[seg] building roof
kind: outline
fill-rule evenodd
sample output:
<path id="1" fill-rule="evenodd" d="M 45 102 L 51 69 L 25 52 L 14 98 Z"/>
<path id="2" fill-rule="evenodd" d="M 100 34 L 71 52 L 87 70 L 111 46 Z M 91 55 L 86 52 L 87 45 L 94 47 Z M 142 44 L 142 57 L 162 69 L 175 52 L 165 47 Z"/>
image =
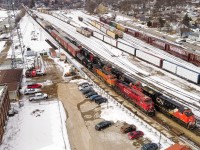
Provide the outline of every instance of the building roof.
<path id="1" fill-rule="evenodd" d="M 6 70 L 0 70 L 0 84 L 7 84 L 8 86 L 8 91 L 13 91 L 17 90 L 21 82 L 22 77 L 23 69 L 8 69 Z"/>

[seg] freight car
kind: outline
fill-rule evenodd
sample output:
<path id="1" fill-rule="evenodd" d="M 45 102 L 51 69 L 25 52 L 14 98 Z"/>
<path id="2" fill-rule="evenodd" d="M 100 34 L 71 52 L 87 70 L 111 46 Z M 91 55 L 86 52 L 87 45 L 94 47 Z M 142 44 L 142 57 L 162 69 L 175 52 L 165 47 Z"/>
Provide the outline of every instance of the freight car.
<path id="1" fill-rule="evenodd" d="M 53 37 L 66 49 L 67 49 L 70 54 L 75 57 L 77 57 L 77 54 L 80 53 L 81 49 L 75 45 L 65 38 L 64 37 L 63 35 L 54 30 L 50 30 L 52 31 L 50 32 Z"/>
<path id="2" fill-rule="evenodd" d="M 175 119 L 174 120 L 178 121 L 178 123 L 182 124 L 189 129 L 193 129 L 196 125 L 196 120 L 194 115 L 190 109 L 175 101 L 165 96 L 151 88 L 146 86 L 144 86 L 143 89 L 143 93 L 147 95 L 152 98 L 153 101 L 157 110 L 160 111 L 165 114 L 171 118 Z"/>
<path id="3" fill-rule="evenodd" d="M 131 35 L 144 41 L 147 43 L 151 44 L 157 47 L 162 49 L 171 54 L 182 59 L 192 63 L 197 66 L 200 66 L 200 55 L 198 53 L 192 52 L 189 51 L 177 45 L 163 40 L 159 38 L 153 37 L 151 36 L 136 30 L 124 27 L 121 25 L 109 20 L 102 17 L 101 16 L 100 21 L 101 21 L 115 28 L 124 32 Z"/>
<path id="4" fill-rule="evenodd" d="M 76 31 L 87 37 L 90 37 L 91 36 L 91 32 L 90 32 L 86 30 L 82 27 L 76 27 Z"/>
<path id="5" fill-rule="evenodd" d="M 158 67 L 168 71 L 180 77 L 196 84 L 200 84 L 200 73 L 191 69 L 187 68 L 177 64 L 161 58 L 152 54 L 149 53 L 133 47 L 129 45 L 122 42 L 121 42 L 102 34 L 95 31 L 93 32 L 93 36 L 121 50 L 139 58 L 145 61 Z M 162 45 L 161 43 L 160 45 Z"/>
<path id="6" fill-rule="evenodd" d="M 118 39 L 119 36 L 117 36 L 119 35 L 113 32 L 108 28 L 105 26 L 104 26 L 100 23 L 94 20 L 91 20 L 90 24 L 91 22 L 91 26 L 92 25 L 100 30 L 104 33 L 110 36 L 115 39 Z"/>

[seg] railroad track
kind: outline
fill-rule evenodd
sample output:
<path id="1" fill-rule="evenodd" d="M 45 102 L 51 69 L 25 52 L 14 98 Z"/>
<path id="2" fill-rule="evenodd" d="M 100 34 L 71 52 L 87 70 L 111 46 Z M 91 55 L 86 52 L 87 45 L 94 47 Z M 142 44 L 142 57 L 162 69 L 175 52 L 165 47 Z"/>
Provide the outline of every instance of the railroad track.
<path id="1" fill-rule="evenodd" d="M 154 84 L 151 83 L 151 84 L 148 82 L 146 80 L 142 79 L 142 78 L 147 78 L 148 76 L 144 75 L 144 74 L 140 73 L 136 70 L 135 69 L 131 68 L 131 66 L 129 66 L 129 70 L 130 70 L 139 76 L 142 76 L 142 78 L 139 77 L 136 77 L 136 75 L 133 74 L 131 74 L 128 71 L 122 68 L 117 66 L 117 65 L 113 65 L 115 68 L 118 68 L 119 70 L 122 70 L 122 72 L 126 72 L 127 75 L 129 73 L 131 77 L 134 76 L 134 78 L 137 78 L 137 80 L 139 80 L 140 82 L 144 83 L 152 87 L 158 91 L 164 93 L 166 95 L 176 100 L 176 101 L 178 101 L 184 105 L 186 106 L 188 106 L 194 110 L 200 110 L 200 106 L 199 106 L 195 104 L 193 102 L 185 101 L 180 98 L 179 97 L 166 91 L 161 88 L 156 87 Z M 162 87 L 166 89 L 170 89 L 170 91 L 173 91 L 173 92 L 180 94 L 181 96 L 184 96 L 185 98 L 192 99 L 194 101 L 198 103 L 199 103 L 200 99 L 193 97 L 193 96 L 188 95 L 182 92 L 180 90 L 177 90 L 178 89 L 173 88 L 155 80 L 154 79 L 148 78 L 148 80 L 151 80 L 153 83 L 156 83 L 157 85 L 160 85 Z M 90 52 L 94 53 L 94 51 L 92 50 L 87 46 L 78 40 L 79 40 L 71 36 L 71 35 L 65 32 L 62 32 L 65 33 L 69 37 L 74 40 L 77 41 L 79 44 L 84 45 L 85 48 L 88 49 Z M 109 51 L 110 50 L 102 46 L 103 51 L 110 55 L 110 56 L 113 57 L 113 53 Z M 124 66 L 126 65 L 127 66 L 127 64 L 124 64 L 124 62 L 122 62 L 123 61 L 117 60 L 119 64 L 119 63 Z M 101 59 L 105 60 L 105 58 L 101 57 Z M 97 55 L 99 56 L 99 54 L 95 53 Z M 112 61 L 110 63 L 113 64 Z M 59 19 L 64 22 L 63 20 Z"/>
<path id="2" fill-rule="evenodd" d="M 140 82 L 141 80 L 142 79 L 134 75 L 129 73 L 131 76 L 135 76 L 134 77 L 139 79 Z M 77 39 L 75 40 L 81 44 L 80 41 L 78 41 Z M 120 70 L 125 71 L 124 69 L 120 68 Z M 70 36 L 72 39 L 76 39 L 74 38 Z M 114 67 L 118 68 L 120 67 L 116 66 Z M 53 39 L 53 41 L 54 41 L 56 40 Z M 87 47 L 88 46 L 84 47 L 87 48 Z M 49 36 L 52 38 L 50 35 Z M 55 44 L 58 45 L 60 44 Z M 103 57 L 102 59 L 104 59 Z M 56 42 L 56 43 L 57 43 L 58 42 Z M 82 42 L 82 44 L 83 44 L 83 43 Z M 89 48 L 89 50 L 90 50 L 90 49 Z M 92 52 L 93 52 L 93 51 L 92 50 Z M 149 85 L 149 84 L 148 83 L 148 85 Z M 54 43 L 54 42 L 53 42 L 53 43 Z"/>

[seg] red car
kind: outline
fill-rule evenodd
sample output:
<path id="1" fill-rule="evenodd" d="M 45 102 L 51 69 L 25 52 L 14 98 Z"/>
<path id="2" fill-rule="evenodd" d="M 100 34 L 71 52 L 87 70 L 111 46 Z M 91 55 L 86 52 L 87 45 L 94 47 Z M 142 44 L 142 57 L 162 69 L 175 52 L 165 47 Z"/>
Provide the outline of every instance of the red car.
<path id="1" fill-rule="evenodd" d="M 43 86 L 40 84 L 37 83 L 33 84 L 27 85 L 27 88 L 41 88 Z"/>
<path id="2" fill-rule="evenodd" d="M 141 131 L 132 131 L 134 132 L 129 132 L 128 135 L 129 139 L 132 139 L 130 140 L 135 139 L 136 139 L 143 136 L 145 134 Z"/>

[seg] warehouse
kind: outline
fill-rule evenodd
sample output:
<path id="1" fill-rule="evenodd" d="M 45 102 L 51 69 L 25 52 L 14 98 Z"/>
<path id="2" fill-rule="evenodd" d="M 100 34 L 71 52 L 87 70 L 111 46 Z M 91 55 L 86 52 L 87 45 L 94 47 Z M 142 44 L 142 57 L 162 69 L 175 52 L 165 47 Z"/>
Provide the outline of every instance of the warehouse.
<path id="1" fill-rule="evenodd" d="M 23 69 L 8 69 L 6 70 L 0 70 L 0 84 L 6 84 L 8 87 L 8 91 L 10 100 L 18 100 L 19 98 L 19 91 L 21 84 L 23 72 Z"/>
<path id="2" fill-rule="evenodd" d="M 8 87 L 5 85 L 0 85 L 0 143 L 1 145 L 3 135 L 4 133 L 4 128 L 7 118 L 8 113 L 10 106 L 10 102 L 8 94 Z"/>

